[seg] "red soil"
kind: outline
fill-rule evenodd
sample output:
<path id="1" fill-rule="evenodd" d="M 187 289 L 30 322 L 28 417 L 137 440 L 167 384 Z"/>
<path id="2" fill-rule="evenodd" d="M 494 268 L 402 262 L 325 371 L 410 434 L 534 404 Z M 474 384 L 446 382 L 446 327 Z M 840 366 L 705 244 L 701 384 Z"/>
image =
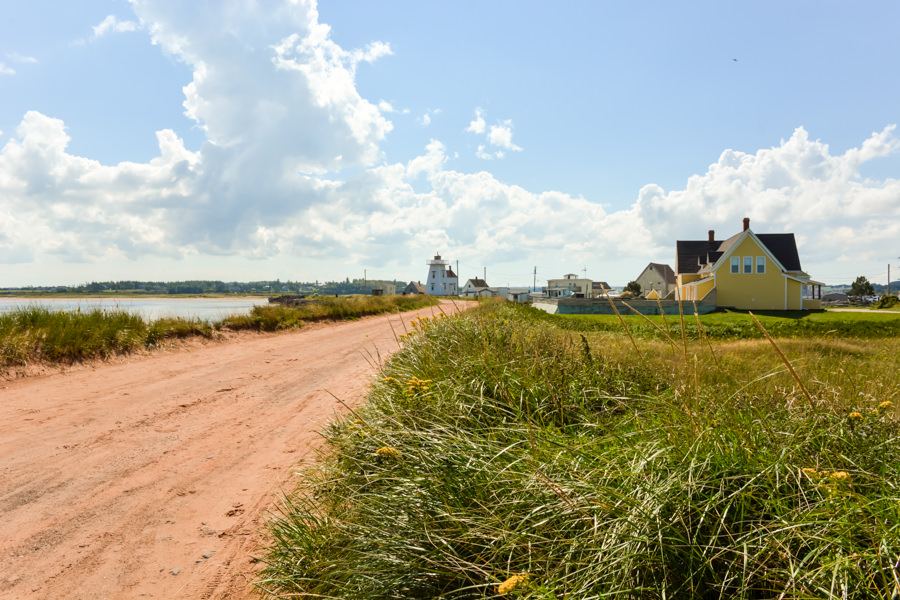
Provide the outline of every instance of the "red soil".
<path id="1" fill-rule="evenodd" d="M 313 460 L 320 439 L 316 432 L 336 413 L 346 410 L 334 397 L 351 405 L 363 399 L 378 364 L 399 348 L 393 332 L 401 334 L 411 317 L 456 312 L 455 304 L 443 304 L 441 308 L 306 328 L 294 333 L 240 335 L 228 341 L 191 344 L 181 348 L 18 379 L 0 380 L 0 598 L 167 598 L 250 598 L 258 565 L 253 556 L 259 553 L 266 514 L 276 509 L 282 490 L 291 490 L 298 464 Z"/>

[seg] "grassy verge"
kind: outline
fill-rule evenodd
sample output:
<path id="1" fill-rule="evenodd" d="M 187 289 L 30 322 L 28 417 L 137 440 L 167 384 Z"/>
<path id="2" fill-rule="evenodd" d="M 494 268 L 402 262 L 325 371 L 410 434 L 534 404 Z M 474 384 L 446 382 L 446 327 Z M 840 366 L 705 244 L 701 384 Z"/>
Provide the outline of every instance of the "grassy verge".
<path id="1" fill-rule="evenodd" d="M 896 339 L 802 338 L 778 341 L 813 397 L 810 404 L 767 341 L 750 340 L 676 345 L 645 338 L 634 347 L 622 333 L 566 331 L 536 312 L 512 305 L 485 305 L 457 317 L 423 321 L 388 364 L 365 405 L 326 429 L 327 448 L 270 526 L 271 539 L 259 588 L 271 597 L 347 598 L 578 598 L 894 598 L 900 591 L 900 435 L 895 407 L 900 398 Z"/>
<path id="2" fill-rule="evenodd" d="M 776 337 L 807 338 L 875 339 L 900 337 L 900 313 L 887 311 L 874 312 L 817 312 L 795 311 L 759 311 L 756 315 L 769 332 Z M 744 312 L 719 312 L 701 316 L 700 320 L 706 336 L 719 340 L 761 339 L 763 335 L 755 325 L 750 315 Z M 568 330 L 585 332 L 594 331 L 621 332 L 623 328 L 615 315 L 547 315 L 543 318 L 546 322 Z M 658 328 L 667 329 L 674 338 L 681 338 L 681 322 L 678 315 L 642 317 L 622 314 L 626 324 L 635 336 L 648 339 L 665 339 Z M 685 303 L 684 330 L 688 339 L 698 339 L 700 335 L 692 305 Z"/>
<path id="3" fill-rule="evenodd" d="M 209 338 L 224 330 L 242 330 L 273 331 L 300 327 L 306 321 L 353 319 L 362 316 L 408 310 L 434 305 L 437 301 L 429 296 L 393 296 L 383 297 L 349 296 L 317 300 L 297 309 L 275 305 L 254 307 L 249 315 L 234 315 L 214 323 L 198 319 L 166 318 L 150 321 L 122 309 L 93 308 L 73 311 L 57 311 L 41 306 L 22 307 L 0 314 L 0 371 L 37 362 L 46 363 L 71 363 L 88 359 L 107 358 L 114 355 L 131 353 L 138 349 L 151 348 L 169 340 L 200 336 Z"/>

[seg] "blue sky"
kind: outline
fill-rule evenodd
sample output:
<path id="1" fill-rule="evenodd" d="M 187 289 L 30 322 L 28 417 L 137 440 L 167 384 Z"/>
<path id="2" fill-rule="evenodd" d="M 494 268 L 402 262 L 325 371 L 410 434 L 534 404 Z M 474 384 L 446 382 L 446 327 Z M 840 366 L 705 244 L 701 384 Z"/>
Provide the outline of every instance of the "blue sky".
<path id="1" fill-rule="evenodd" d="M 815 280 L 847 283 L 860 274 L 884 284 L 889 263 L 900 273 L 900 73 L 899 5 L 894 2 L 691 3 L 531 2 L 222 2 L 88 1 L 75 3 L 39 1 L 3 4 L 0 29 L 0 285 L 70 284 L 109 279 L 341 279 L 348 277 L 423 279 L 426 260 L 437 250 L 459 267 L 463 279 L 487 272 L 490 285 L 523 284 L 572 272 L 623 286 L 652 261 L 673 264 L 676 239 L 704 239 L 711 228 L 720 240 L 738 232 L 746 215 L 756 233 L 795 232 L 804 268 Z"/>

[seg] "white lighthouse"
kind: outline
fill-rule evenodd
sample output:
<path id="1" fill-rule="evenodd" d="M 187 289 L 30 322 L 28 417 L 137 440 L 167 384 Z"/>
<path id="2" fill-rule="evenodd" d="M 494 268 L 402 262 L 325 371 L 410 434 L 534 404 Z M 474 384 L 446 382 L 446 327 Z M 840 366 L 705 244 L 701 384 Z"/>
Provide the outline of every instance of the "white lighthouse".
<path id="1" fill-rule="evenodd" d="M 440 254 L 436 254 L 433 259 L 427 262 L 429 269 L 425 286 L 425 293 L 429 295 L 458 295 L 458 277 L 449 266 L 449 261 L 442 260 Z"/>

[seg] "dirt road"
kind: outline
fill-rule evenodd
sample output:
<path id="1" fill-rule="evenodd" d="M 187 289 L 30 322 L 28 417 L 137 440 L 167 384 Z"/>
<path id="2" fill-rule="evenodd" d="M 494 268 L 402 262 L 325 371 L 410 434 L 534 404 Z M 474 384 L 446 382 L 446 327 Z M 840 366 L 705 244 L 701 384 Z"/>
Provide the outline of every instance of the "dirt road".
<path id="1" fill-rule="evenodd" d="M 312 460 L 319 439 L 316 433 L 333 414 L 344 410 L 331 394 L 351 404 L 363 398 L 380 354 L 381 361 L 398 348 L 390 323 L 399 334 L 412 316 L 433 314 L 438 308 L 313 328 L 294 333 L 240 336 L 237 340 L 211 343 L 37 377 L 0 382 L 0 598 L 81 599 L 132 598 L 250 598 L 256 565 L 251 556 L 257 550 L 266 513 L 276 507 L 282 489 L 290 489 L 298 462 Z M 455 313 L 455 305 L 444 304 L 443 312 Z"/>

